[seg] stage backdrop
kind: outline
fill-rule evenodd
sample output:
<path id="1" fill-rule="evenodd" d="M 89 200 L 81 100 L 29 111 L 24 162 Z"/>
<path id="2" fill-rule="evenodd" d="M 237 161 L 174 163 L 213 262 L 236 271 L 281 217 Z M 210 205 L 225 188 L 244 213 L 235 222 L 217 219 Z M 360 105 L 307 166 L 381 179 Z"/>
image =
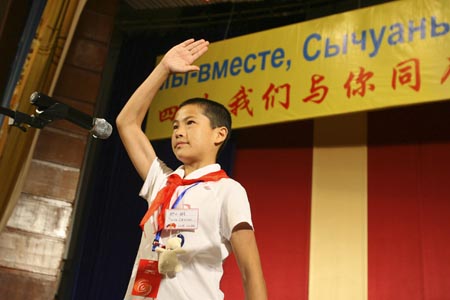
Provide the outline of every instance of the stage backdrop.
<path id="1" fill-rule="evenodd" d="M 236 161 L 233 175 L 246 189 L 248 193 L 270 300 L 450 300 L 450 192 L 448 185 L 450 174 L 450 100 L 434 103 L 325 118 L 238 130 Z M 239 271 L 233 259 L 226 259 L 222 285 L 226 300 L 244 299 Z"/>
<path id="2" fill-rule="evenodd" d="M 185 74 L 176 74 L 170 77 L 162 87 L 149 113 L 147 127 L 159 130 L 146 130 L 150 139 L 170 137 L 171 123 L 181 101 L 190 97 L 205 97 L 222 102 L 232 113 L 235 128 L 294 120 L 395 106 L 450 99 L 450 55 L 448 51 L 450 44 L 449 24 L 450 20 L 450 2 L 438 0 L 414 0 L 395 2 L 251 34 L 211 44 L 208 53 L 197 62 L 201 71 Z"/>

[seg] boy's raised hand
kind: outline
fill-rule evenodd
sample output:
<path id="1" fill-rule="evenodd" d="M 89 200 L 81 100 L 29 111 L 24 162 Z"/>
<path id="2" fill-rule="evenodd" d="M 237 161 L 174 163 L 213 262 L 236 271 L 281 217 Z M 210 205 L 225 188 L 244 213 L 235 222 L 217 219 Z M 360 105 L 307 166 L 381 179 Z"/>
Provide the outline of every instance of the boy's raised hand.
<path id="1" fill-rule="evenodd" d="M 195 41 L 194 39 L 189 39 L 177 45 L 172 48 L 166 53 L 160 63 L 171 73 L 183 73 L 193 71 L 198 71 L 200 67 L 193 65 L 194 61 L 204 54 L 208 49 L 209 42 L 203 39 Z"/>

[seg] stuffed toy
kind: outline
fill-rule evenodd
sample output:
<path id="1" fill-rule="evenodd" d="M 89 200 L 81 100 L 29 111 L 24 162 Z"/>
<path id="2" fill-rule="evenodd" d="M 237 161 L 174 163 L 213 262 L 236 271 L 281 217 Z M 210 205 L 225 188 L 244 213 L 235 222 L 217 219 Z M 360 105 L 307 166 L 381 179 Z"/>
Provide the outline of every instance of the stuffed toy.
<path id="1" fill-rule="evenodd" d="M 182 266 L 179 261 L 177 255 L 180 254 L 185 253 L 185 250 L 181 249 L 183 242 L 183 237 L 177 236 L 175 237 L 169 238 L 166 244 L 165 248 L 157 247 L 155 251 L 159 253 L 159 260 L 158 265 L 159 273 L 170 276 L 174 276 L 178 272 L 182 271 Z"/>

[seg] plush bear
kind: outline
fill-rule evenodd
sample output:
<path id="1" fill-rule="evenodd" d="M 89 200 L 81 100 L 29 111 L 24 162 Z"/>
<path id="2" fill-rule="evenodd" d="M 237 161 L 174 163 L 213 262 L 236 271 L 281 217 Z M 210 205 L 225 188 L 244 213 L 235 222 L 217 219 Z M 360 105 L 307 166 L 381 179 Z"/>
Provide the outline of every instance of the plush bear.
<path id="1" fill-rule="evenodd" d="M 180 236 L 169 238 L 166 244 L 165 248 L 157 247 L 156 250 L 159 254 L 159 260 L 158 265 L 159 273 L 173 277 L 174 275 L 182 270 L 182 266 L 179 261 L 177 255 L 181 254 L 186 252 L 181 248 L 183 244 L 183 240 Z"/>

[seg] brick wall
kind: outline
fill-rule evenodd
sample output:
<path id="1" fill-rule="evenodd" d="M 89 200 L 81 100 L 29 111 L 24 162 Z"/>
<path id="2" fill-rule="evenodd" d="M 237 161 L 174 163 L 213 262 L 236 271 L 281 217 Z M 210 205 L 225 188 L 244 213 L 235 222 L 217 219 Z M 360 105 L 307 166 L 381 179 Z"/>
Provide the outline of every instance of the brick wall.
<path id="1" fill-rule="evenodd" d="M 90 137 L 86 131 L 66 121 L 56 121 L 41 131 L 22 193 L 15 209 L 4 230 L 0 234 L 0 294 L 2 299 L 14 300 L 23 299 L 53 299 L 57 289 L 58 279 L 68 236 L 68 230 L 73 214 L 83 160 L 85 155 L 87 142 Z M 114 23 L 114 18 L 118 5 L 118 1 L 102 0 L 89 0 L 82 14 L 68 54 L 52 97 L 92 115 L 95 107 Z"/>

